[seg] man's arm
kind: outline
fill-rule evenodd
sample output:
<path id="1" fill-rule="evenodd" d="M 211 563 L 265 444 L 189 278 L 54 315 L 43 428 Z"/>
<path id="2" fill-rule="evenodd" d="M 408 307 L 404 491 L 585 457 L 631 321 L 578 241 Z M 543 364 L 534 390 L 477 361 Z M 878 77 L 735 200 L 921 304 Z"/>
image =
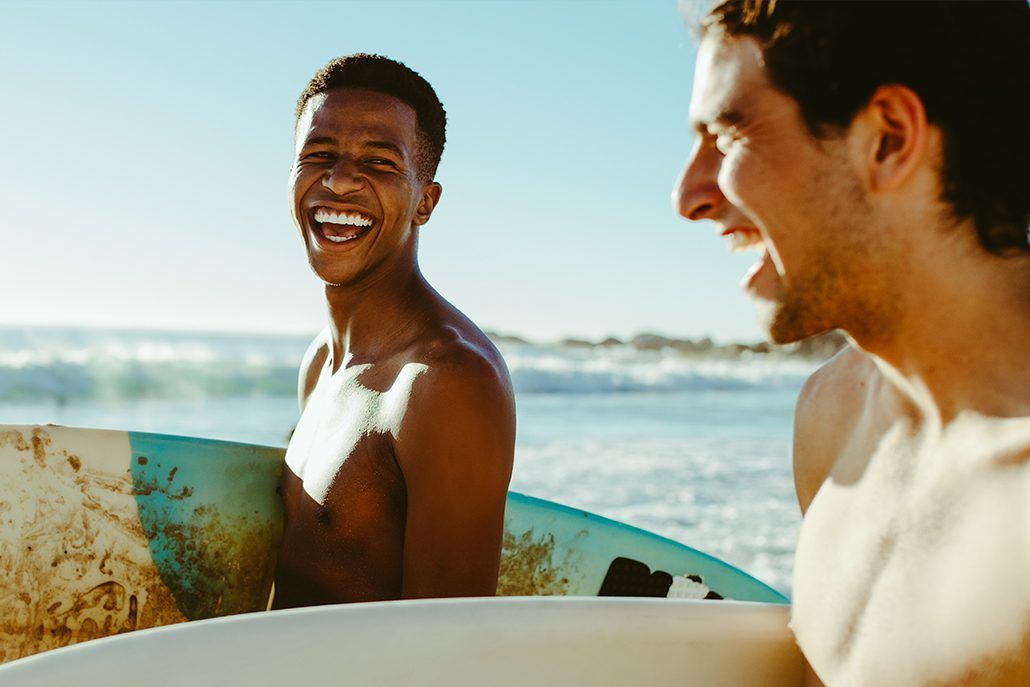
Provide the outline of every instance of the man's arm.
<path id="1" fill-rule="evenodd" d="M 402 598 L 413 598 L 493 595 L 496 591 L 506 495 L 512 469 L 515 431 L 514 400 L 507 374 L 502 363 L 495 364 L 474 351 L 463 349 L 434 365 L 414 381 L 409 402 L 395 440 L 395 450 L 406 484 L 408 501 L 404 549 Z"/>

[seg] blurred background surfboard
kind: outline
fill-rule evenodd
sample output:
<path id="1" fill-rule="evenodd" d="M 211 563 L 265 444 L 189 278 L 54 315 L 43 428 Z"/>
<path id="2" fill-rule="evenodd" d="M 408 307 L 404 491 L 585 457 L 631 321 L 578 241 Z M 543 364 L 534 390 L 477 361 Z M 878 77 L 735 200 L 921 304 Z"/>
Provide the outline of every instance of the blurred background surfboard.
<path id="1" fill-rule="evenodd" d="M 358 685 L 444 687 L 522 687 L 528 685 L 561 685 L 565 687 L 623 687 L 627 685 L 721 687 L 794 687 L 801 682 L 801 659 L 788 626 L 789 607 L 769 604 L 679 600 L 539 597 L 408 601 L 295 609 L 223 618 L 135 632 L 43 653 L 0 666 L 0 684 L 16 687 L 49 687 L 67 684 L 110 684 L 113 671 L 127 676 L 146 676 L 147 687 L 192 687 L 196 685 L 247 685 L 251 687 L 279 687 L 283 685 Z"/>
<path id="2" fill-rule="evenodd" d="M 49 426 L 0 426 L 0 599 L 0 662 L 99 637 L 194 620 L 265 610 L 269 602 L 276 552 L 282 529 L 282 506 L 276 489 L 283 467 L 284 449 L 171 435 Z M 582 511 L 512 492 L 507 499 L 499 595 L 640 596 L 788 603 L 784 596 L 742 571 L 704 553 L 648 532 Z"/>

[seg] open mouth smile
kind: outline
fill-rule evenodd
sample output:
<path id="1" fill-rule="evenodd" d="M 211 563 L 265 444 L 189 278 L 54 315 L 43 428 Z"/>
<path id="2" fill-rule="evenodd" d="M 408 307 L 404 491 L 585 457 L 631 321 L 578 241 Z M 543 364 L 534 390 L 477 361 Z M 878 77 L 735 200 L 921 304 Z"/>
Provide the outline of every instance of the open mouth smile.
<path id="1" fill-rule="evenodd" d="M 750 227 L 732 227 L 721 232 L 721 234 L 727 241 L 728 246 L 731 253 L 737 253 L 752 250 L 761 251 L 765 249 L 765 244 L 761 234 L 757 229 Z"/>
<path id="2" fill-rule="evenodd" d="M 312 216 L 312 222 L 317 236 L 332 244 L 343 244 L 355 241 L 368 233 L 375 226 L 375 220 L 369 216 L 356 211 L 345 211 L 324 207 L 315 207 Z"/>
<path id="3" fill-rule="evenodd" d="M 762 290 L 760 283 L 769 281 L 768 276 L 775 275 L 776 271 L 769 248 L 763 238 L 762 234 L 757 228 L 748 226 L 729 227 L 719 233 L 727 240 L 729 248 L 732 253 L 737 253 L 754 250 L 759 254 L 759 258 L 748 270 L 741 281 L 741 286 L 750 293 L 757 294 Z"/>

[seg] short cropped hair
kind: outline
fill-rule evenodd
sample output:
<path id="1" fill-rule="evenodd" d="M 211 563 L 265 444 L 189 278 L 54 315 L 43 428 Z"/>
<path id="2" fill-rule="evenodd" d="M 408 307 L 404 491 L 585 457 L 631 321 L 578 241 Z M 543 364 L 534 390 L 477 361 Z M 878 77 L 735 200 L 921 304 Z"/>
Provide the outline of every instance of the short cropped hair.
<path id="1" fill-rule="evenodd" d="M 315 95 L 342 88 L 366 89 L 394 97 L 412 107 L 416 114 L 418 131 L 416 158 L 416 170 L 421 181 L 429 181 L 434 178 L 441 158 L 445 142 L 446 113 L 432 86 L 419 74 L 402 63 L 380 55 L 358 53 L 331 60 L 314 75 L 298 99 L 295 116 L 299 120 L 308 101 Z"/>
<path id="2" fill-rule="evenodd" d="M 843 132 L 880 85 L 901 84 L 913 90 L 921 98 L 929 121 L 943 132 L 942 199 L 950 205 L 956 218 L 974 220 L 980 244 L 993 254 L 1027 254 L 1030 220 L 1030 15 L 1026 0 L 975 2 L 950 0 L 945 2 L 805 2 L 786 0 L 725 0 L 714 7 L 700 22 L 703 36 L 750 37 L 758 41 L 773 85 L 796 101 L 811 135 L 823 139 Z"/>

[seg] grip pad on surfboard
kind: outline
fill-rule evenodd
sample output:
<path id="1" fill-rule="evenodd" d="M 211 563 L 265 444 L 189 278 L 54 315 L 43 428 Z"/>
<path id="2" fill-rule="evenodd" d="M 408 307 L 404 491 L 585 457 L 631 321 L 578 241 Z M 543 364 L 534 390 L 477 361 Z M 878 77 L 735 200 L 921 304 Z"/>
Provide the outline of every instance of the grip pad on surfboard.
<path id="1" fill-rule="evenodd" d="M 639 561 L 623 557 L 617 557 L 612 561 L 597 596 L 651 597 L 688 598 L 712 600 L 721 600 L 723 596 L 705 586 L 701 576 L 692 574 L 673 577 L 669 573 L 659 570 L 652 572 L 647 565 Z"/>
<path id="2" fill-rule="evenodd" d="M 617 557 L 611 563 L 598 594 L 600 596 L 649 597 L 665 597 L 672 585 L 673 579 L 669 573 L 662 571 L 651 572 L 650 568 L 645 564 L 639 561 L 623 557 Z"/>

